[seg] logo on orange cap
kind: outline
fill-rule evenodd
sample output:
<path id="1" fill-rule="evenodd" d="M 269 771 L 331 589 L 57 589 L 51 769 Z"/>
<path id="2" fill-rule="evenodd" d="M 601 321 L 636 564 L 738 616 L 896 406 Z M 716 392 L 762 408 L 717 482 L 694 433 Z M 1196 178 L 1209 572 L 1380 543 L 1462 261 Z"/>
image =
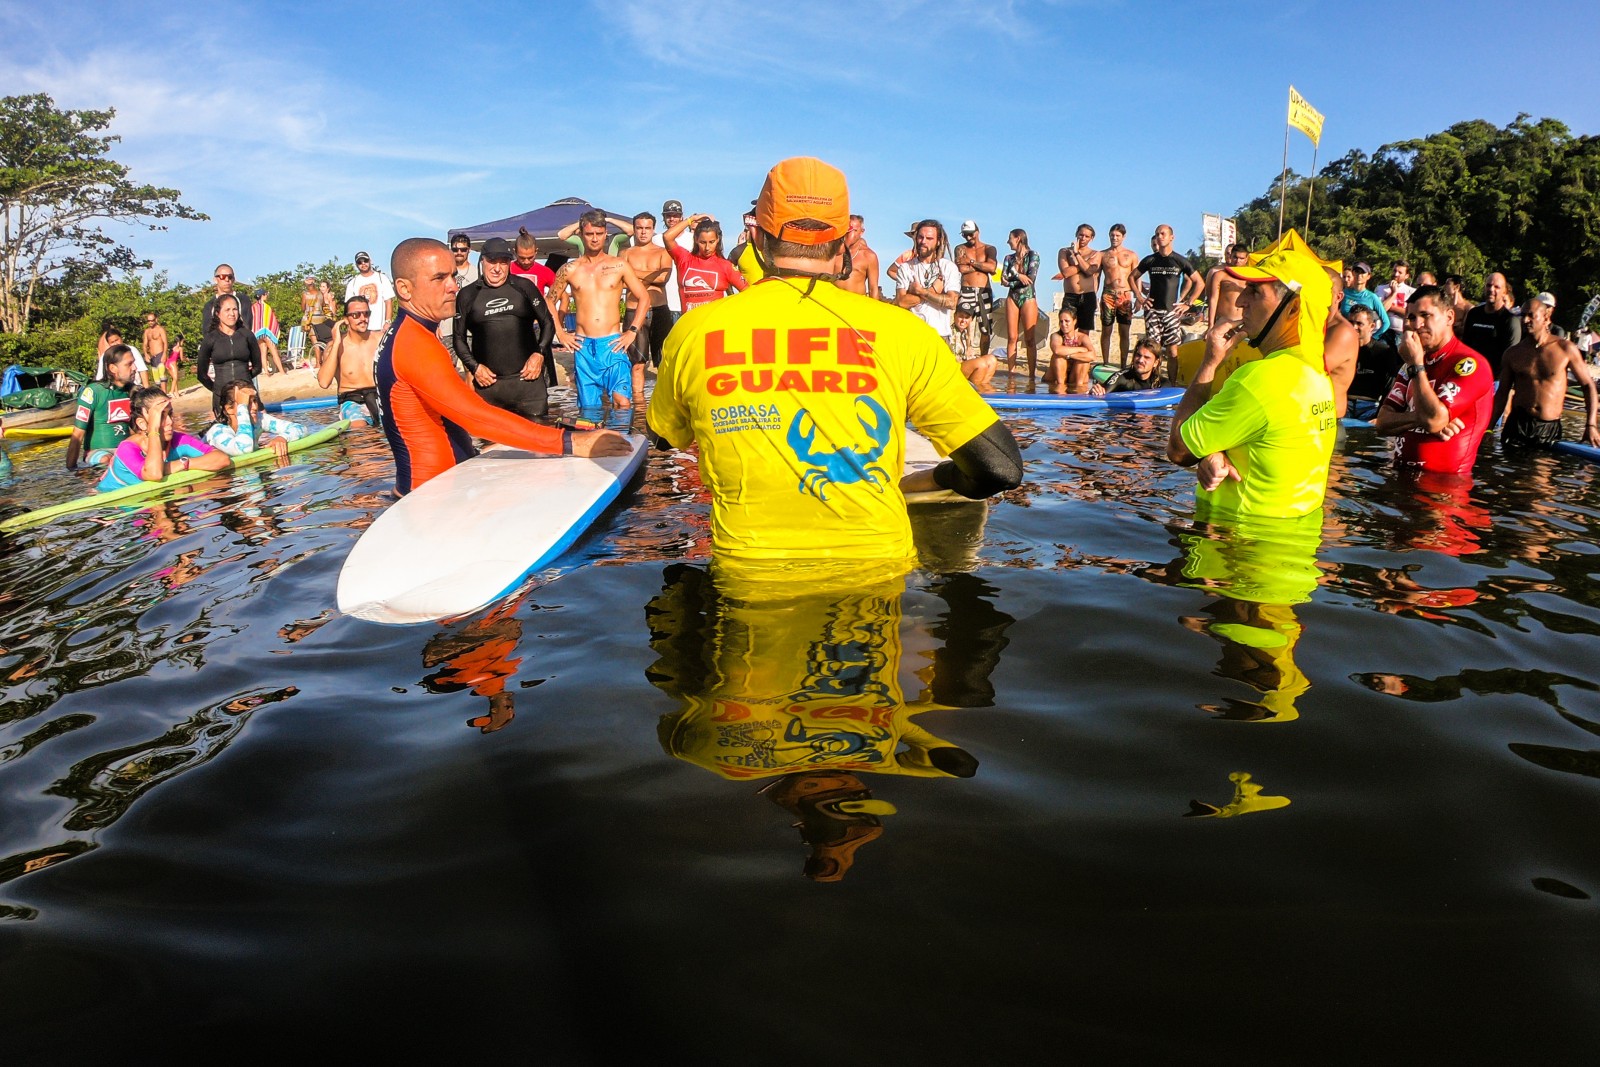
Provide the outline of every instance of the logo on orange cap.
<path id="1" fill-rule="evenodd" d="M 762 229 L 782 239 L 808 245 L 819 245 L 843 237 L 848 230 L 849 210 L 847 183 L 842 172 L 821 160 L 810 157 L 794 157 L 780 162 L 769 171 L 755 207 L 756 222 Z"/>

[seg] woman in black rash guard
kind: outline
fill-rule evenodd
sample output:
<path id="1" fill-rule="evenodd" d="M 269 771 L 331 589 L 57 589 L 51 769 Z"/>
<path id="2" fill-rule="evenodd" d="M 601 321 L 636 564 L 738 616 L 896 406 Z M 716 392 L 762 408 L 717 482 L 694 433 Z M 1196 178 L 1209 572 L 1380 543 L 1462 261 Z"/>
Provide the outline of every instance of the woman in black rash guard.
<path id="1" fill-rule="evenodd" d="M 214 307 L 212 321 L 208 326 L 197 355 L 196 378 L 213 393 L 215 409 L 221 419 L 220 397 L 227 383 L 236 380 L 253 380 L 263 369 L 262 358 L 256 338 L 240 324 L 241 306 L 237 296 L 230 294 L 218 298 Z"/>

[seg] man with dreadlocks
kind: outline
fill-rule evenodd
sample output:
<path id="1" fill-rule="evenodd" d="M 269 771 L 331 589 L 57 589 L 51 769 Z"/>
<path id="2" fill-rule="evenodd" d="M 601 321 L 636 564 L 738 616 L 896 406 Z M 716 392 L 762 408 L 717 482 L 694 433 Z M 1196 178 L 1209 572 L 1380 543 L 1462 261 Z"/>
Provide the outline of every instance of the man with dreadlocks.
<path id="1" fill-rule="evenodd" d="M 1023 467 L 1016 442 L 992 409 L 964 379 L 946 343 L 924 323 L 896 308 L 837 286 L 849 221 L 848 191 L 843 173 L 815 158 L 790 158 L 771 168 L 757 202 L 755 247 L 767 276 L 737 299 L 715 301 L 685 312 L 670 336 L 648 411 L 649 428 L 664 448 L 698 443 L 700 475 L 712 496 L 712 549 L 718 566 L 770 563 L 800 574 L 795 561 L 869 562 L 902 568 L 914 565 L 915 552 L 902 493 L 946 489 L 977 500 L 1019 485 Z M 901 479 L 908 418 L 949 460 Z M 947 320 L 959 287 L 958 277 L 943 299 Z M 931 247 L 942 247 L 942 234 L 930 230 Z"/>
<path id="2" fill-rule="evenodd" d="M 895 304 L 910 311 L 927 323 L 948 343 L 951 330 L 952 314 L 960 298 L 962 283 L 962 274 L 950 257 L 950 247 L 945 228 L 937 220 L 927 219 L 916 224 L 910 232 L 914 242 L 911 259 L 898 265 Z"/>

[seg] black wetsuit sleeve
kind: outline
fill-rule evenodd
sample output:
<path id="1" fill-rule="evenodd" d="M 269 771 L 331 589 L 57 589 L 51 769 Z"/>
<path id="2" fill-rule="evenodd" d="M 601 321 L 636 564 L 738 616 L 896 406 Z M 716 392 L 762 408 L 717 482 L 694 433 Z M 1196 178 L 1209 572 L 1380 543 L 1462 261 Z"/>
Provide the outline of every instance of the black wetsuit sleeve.
<path id="1" fill-rule="evenodd" d="M 478 365 L 472 353 L 468 334 L 467 313 L 481 288 L 477 282 L 471 282 L 457 293 L 456 312 L 453 318 L 451 341 L 453 352 L 469 375 L 474 374 Z"/>
<path id="2" fill-rule="evenodd" d="M 251 379 L 258 377 L 264 369 L 264 362 L 258 339 L 252 333 L 245 333 L 245 338 Z"/>
<path id="3" fill-rule="evenodd" d="M 544 356 L 547 364 L 551 356 L 554 338 L 554 320 L 546 302 L 535 286 L 530 285 L 532 306 L 537 325 L 536 348 Z"/>
<path id="4" fill-rule="evenodd" d="M 214 391 L 215 382 L 210 373 L 212 361 L 212 348 L 216 334 L 205 334 L 199 347 L 195 365 L 195 369 L 197 380 L 210 391 Z"/>
<path id="5" fill-rule="evenodd" d="M 983 499 L 1016 487 L 1022 482 L 1023 463 L 1016 441 L 1003 421 L 997 420 L 976 437 L 951 453 L 948 459 L 933 469 L 934 480 L 940 487 L 972 499 Z"/>

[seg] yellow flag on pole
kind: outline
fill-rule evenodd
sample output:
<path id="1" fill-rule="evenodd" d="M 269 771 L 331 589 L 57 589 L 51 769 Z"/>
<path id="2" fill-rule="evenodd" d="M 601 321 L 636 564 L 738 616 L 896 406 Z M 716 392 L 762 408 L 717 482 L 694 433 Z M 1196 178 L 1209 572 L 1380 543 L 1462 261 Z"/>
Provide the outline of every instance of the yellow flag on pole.
<path id="1" fill-rule="evenodd" d="M 1288 124 L 1306 134 L 1313 142 L 1314 146 L 1319 146 L 1324 116 L 1312 107 L 1291 85 L 1289 89 Z"/>

